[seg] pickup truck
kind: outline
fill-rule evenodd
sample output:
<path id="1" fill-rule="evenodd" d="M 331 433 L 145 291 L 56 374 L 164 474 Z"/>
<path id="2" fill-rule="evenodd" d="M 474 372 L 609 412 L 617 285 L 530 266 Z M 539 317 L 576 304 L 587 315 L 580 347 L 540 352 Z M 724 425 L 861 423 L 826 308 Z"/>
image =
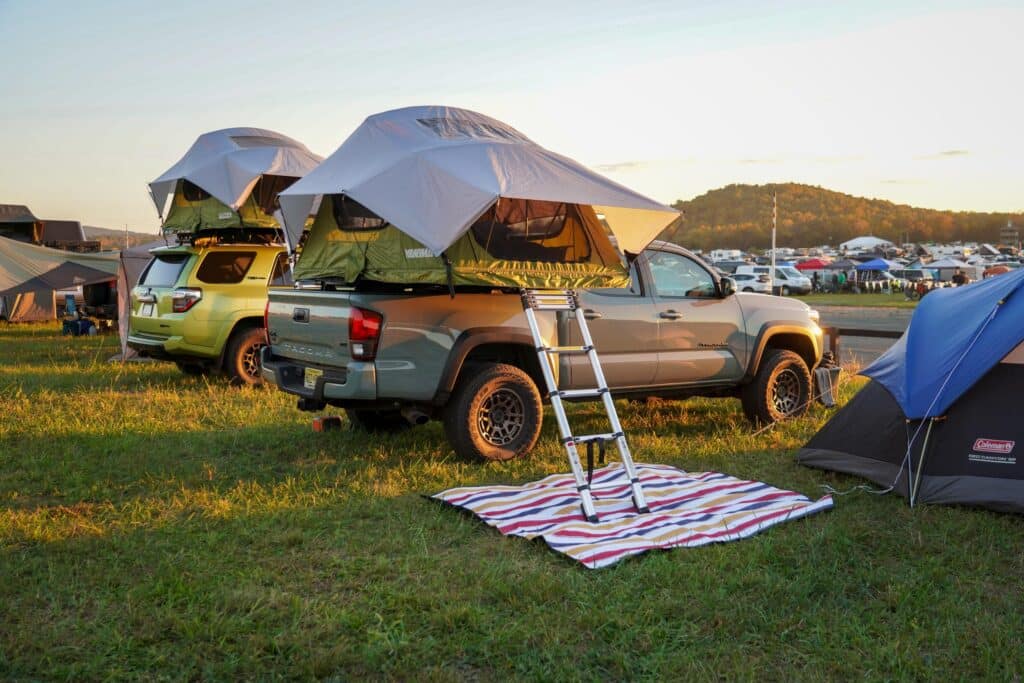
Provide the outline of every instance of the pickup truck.
<path id="1" fill-rule="evenodd" d="M 324 280 L 270 288 L 266 316 L 268 343 L 261 356 L 263 379 L 298 397 L 298 409 L 316 411 L 330 405 L 344 408 L 354 426 L 370 430 L 391 430 L 440 418 L 456 452 L 461 456 L 503 461 L 526 454 L 540 433 L 545 386 L 518 291 L 497 289 L 460 290 L 452 296 L 446 288 L 399 287 L 366 282 L 353 286 Z M 733 281 L 719 275 L 685 248 L 657 241 L 632 262 L 630 287 L 581 291 L 580 304 L 613 395 L 620 398 L 711 396 L 740 398 L 745 414 L 753 423 L 766 423 L 803 414 L 812 399 L 812 370 L 822 359 L 822 335 L 816 312 L 800 301 L 759 294 L 736 293 Z M 595 387 L 593 372 L 585 355 L 562 355 L 554 368 L 560 390 Z M 577 325 L 562 314 L 540 313 L 541 333 L 552 346 L 581 345 Z"/>

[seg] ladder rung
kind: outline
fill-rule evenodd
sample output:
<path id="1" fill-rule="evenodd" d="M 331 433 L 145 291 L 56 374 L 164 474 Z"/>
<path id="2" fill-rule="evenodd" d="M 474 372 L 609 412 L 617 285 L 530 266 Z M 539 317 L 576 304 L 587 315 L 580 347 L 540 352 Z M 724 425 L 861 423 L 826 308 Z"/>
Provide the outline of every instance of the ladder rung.
<path id="1" fill-rule="evenodd" d="M 543 304 L 538 303 L 530 307 L 534 310 L 539 311 L 566 311 L 575 310 L 576 306 L 574 304 L 562 303 L 561 304 L 557 303 Z"/>
<path id="2" fill-rule="evenodd" d="M 563 390 L 551 393 L 558 395 L 561 398 L 583 398 L 598 397 L 609 391 L 607 388 L 597 388 L 595 389 Z"/>
<path id="3" fill-rule="evenodd" d="M 584 444 L 593 441 L 612 441 L 619 437 L 625 435 L 621 432 L 612 433 L 596 434 L 575 436 L 571 440 L 578 444 Z"/>
<path id="4" fill-rule="evenodd" d="M 540 347 L 538 350 L 544 351 L 548 353 L 567 354 L 584 354 L 589 352 L 594 347 L 590 346 L 558 346 L 554 347 Z"/>

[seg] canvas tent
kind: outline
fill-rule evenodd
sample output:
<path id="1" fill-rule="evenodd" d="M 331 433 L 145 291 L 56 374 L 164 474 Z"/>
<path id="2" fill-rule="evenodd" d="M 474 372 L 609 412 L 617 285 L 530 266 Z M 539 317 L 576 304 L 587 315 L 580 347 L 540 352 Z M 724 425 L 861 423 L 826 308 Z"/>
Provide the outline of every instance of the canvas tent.
<path id="1" fill-rule="evenodd" d="M 122 353 L 120 358 L 125 359 L 136 356 L 136 352 L 127 346 L 131 308 L 131 291 L 137 283 L 142 273 L 152 259 L 151 250 L 158 247 L 165 246 L 165 242 L 161 240 L 121 251 L 119 255 L 117 274 L 118 320 L 120 340 Z"/>
<path id="2" fill-rule="evenodd" d="M 85 254 L 53 249 L 8 239 L 0 239 L 0 296 L 3 300 L 4 317 L 13 322 L 52 320 L 56 317 L 56 308 L 53 294 L 54 290 L 113 280 L 117 270 L 117 254 Z"/>
<path id="3" fill-rule="evenodd" d="M 10 204 L 0 204 L 0 237 L 7 238 L 23 242 L 40 243 L 42 239 L 43 223 L 33 215 L 27 206 Z"/>
<path id="4" fill-rule="evenodd" d="M 275 215 L 277 194 L 314 168 L 322 159 L 297 141 L 276 132 L 257 128 L 230 128 L 202 134 L 180 160 L 149 185 L 153 200 L 160 215 L 165 233 L 192 233 L 202 229 L 231 228 L 280 228 Z"/>
<path id="5" fill-rule="evenodd" d="M 370 116 L 323 164 L 279 195 L 289 243 L 293 249 L 300 243 L 305 219 L 319 196 L 324 198 L 294 270 L 296 279 L 336 277 L 352 283 L 358 278 L 395 282 L 543 287 L 611 286 L 626 280 L 626 270 L 609 237 L 614 234 L 622 251 L 638 253 L 679 214 L 534 143 L 506 124 L 474 112 L 446 107 L 412 107 Z"/>
<path id="6" fill-rule="evenodd" d="M 894 262 L 881 258 L 876 258 L 859 264 L 855 266 L 856 270 L 863 271 L 875 270 L 880 271 L 888 271 L 891 269 L 900 267 L 900 265 Z"/>
<path id="7" fill-rule="evenodd" d="M 1020 420 L 1018 395 L 1024 379 L 1024 270 L 959 288 L 938 290 L 922 299 L 903 338 L 862 373 L 873 379 L 798 452 L 797 461 L 807 465 L 862 476 L 908 497 L 912 503 L 962 503 L 1024 513 L 1024 458 L 1019 455 L 1024 443 L 1024 421 Z"/>

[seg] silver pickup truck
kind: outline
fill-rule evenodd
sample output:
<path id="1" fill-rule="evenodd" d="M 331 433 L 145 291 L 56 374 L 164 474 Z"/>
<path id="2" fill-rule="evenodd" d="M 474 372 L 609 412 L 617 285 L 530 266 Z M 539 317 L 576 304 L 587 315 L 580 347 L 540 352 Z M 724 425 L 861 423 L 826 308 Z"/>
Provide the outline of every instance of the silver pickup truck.
<path id="1" fill-rule="evenodd" d="M 267 316 L 268 344 L 262 355 L 263 379 L 298 397 L 298 409 L 318 411 L 329 405 L 343 407 L 354 425 L 369 430 L 391 430 L 440 418 L 457 454 L 499 461 L 520 456 L 530 451 L 540 433 L 544 384 L 518 292 L 501 290 L 458 291 L 453 298 L 445 288 L 430 289 L 362 283 L 355 287 L 325 281 L 270 288 Z M 812 370 L 822 358 L 822 335 L 816 312 L 800 301 L 758 294 L 734 293 L 732 284 L 684 248 L 657 241 L 632 263 L 630 288 L 589 290 L 581 293 L 581 305 L 613 395 L 627 398 L 709 396 L 740 397 L 746 417 L 757 424 L 803 414 L 812 398 Z M 586 356 L 561 356 L 555 369 L 560 389 L 591 388 L 596 384 Z M 581 345 L 574 321 L 541 313 L 542 333 L 552 346 Z"/>

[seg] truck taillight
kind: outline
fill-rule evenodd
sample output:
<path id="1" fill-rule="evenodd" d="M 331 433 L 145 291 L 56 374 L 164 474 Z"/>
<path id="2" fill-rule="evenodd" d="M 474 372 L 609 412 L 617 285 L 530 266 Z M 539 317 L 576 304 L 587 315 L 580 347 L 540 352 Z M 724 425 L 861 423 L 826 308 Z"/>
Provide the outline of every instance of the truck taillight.
<path id="1" fill-rule="evenodd" d="M 375 311 L 354 307 L 350 310 L 349 323 L 349 340 L 350 352 L 353 359 L 368 361 L 375 358 L 383 320 L 383 316 Z"/>
<path id="2" fill-rule="evenodd" d="M 266 345 L 270 345 L 269 315 L 269 298 L 266 303 L 263 318 Z"/>
<path id="3" fill-rule="evenodd" d="M 182 288 L 173 290 L 171 295 L 172 301 L 172 311 L 178 313 L 186 312 L 202 299 L 202 290 L 194 288 Z"/>

